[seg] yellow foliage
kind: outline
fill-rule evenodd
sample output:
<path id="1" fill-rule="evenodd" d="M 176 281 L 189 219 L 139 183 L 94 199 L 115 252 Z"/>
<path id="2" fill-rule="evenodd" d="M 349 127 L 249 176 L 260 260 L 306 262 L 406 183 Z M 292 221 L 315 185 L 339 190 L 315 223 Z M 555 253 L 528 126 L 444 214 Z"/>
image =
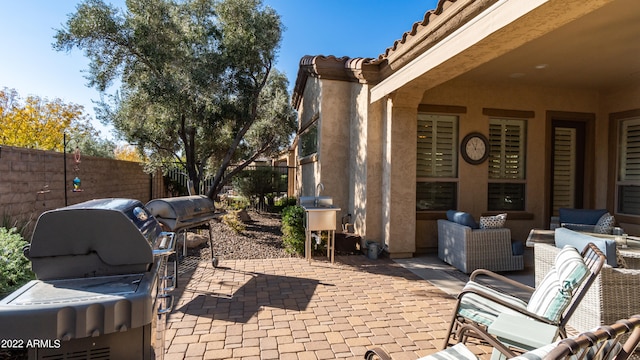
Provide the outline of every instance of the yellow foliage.
<path id="1" fill-rule="evenodd" d="M 74 104 L 66 104 L 59 99 L 51 101 L 34 96 L 29 96 L 23 103 L 15 90 L 5 89 L 0 90 L 0 144 L 19 147 L 47 150 L 63 151 L 63 135 L 65 131 L 71 131 L 82 128 L 83 122 L 88 122 L 82 106 Z"/>
<path id="2" fill-rule="evenodd" d="M 137 162 L 143 162 L 143 159 L 141 158 L 139 153 L 134 146 L 126 144 L 128 145 L 118 145 L 114 150 L 115 159 L 119 160 Z"/>

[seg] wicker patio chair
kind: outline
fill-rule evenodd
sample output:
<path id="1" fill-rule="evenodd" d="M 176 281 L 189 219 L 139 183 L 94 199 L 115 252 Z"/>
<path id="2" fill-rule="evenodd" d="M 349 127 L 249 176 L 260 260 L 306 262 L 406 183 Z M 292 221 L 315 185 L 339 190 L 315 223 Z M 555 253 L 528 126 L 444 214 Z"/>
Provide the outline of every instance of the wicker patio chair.
<path id="1" fill-rule="evenodd" d="M 568 321 L 599 273 L 606 261 L 605 255 L 593 244 L 589 243 L 579 254 L 575 248 L 567 247 L 558 254 L 555 260 L 554 270 L 549 272 L 543 281 L 535 289 L 487 270 L 475 270 L 458 297 L 446 338 L 443 345 L 443 349 L 458 342 L 466 342 L 466 336 L 481 337 L 476 333 L 484 333 L 501 313 L 524 316 L 545 324 L 553 325 L 558 328 L 558 335 L 562 338 L 566 337 L 566 326 Z M 524 300 L 508 294 L 495 286 L 496 282 L 504 284 L 500 288 L 510 287 L 531 295 Z M 485 276 L 493 280 L 491 287 L 484 285 L 475 279 Z M 467 331 L 463 325 L 468 323 L 475 325 L 476 331 Z"/>
<path id="2" fill-rule="evenodd" d="M 626 267 L 618 267 L 604 266 L 568 323 L 570 327 L 579 331 L 586 331 L 601 325 L 611 323 L 617 319 L 633 314 L 640 313 L 640 254 L 635 252 L 624 252 L 628 249 L 620 249 L 622 257 L 626 263 Z M 535 244 L 534 254 L 535 272 L 535 284 L 539 283 L 544 277 L 553 265 L 554 258 L 560 250 L 551 244 L 540 244 Z"/>
<path id="3" fill-rule="evenodd" d="M 503 351 L 498 343 L 496 348 L 510 360 L 553 360 L 568 359 L 591 360 L 599 359 L 614 360 L 627 360 L 635 350 L 640 340 L 640 315 L 635 315 L 630 318 L 621 320 L 609 326 L 603 326 L 591 332 L 585 332 L 574 337 L 561 340 L 530 351 L 515 357 Z M 463 344 L 459 343 L 454 346 L 417 360 L 477 360 L 480 359 Z M 391 360 L 391 356 L 379 347 L 366 352 L 365 360 Z M 473 327 L 473 325 L 465 324 L 465 328 Z M 488 339 L 491 343 L 494 340 Z"/>

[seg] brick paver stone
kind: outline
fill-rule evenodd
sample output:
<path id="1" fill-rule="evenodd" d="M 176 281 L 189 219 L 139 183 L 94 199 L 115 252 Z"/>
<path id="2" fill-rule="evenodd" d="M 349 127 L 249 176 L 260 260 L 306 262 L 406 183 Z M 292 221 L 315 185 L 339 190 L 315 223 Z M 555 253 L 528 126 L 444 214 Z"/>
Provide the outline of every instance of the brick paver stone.
<path id="1" fill-rule="evenodd" d="M 213 268 L 209 262 L 203 260 L 196 268 L 181 275 L 178 289 L 174 292 L 176 307 L 169 317 L 167 337 L 167 359 L 321 359 L 361 359 L 366 350 L 379 345 L 392 354 L 394 359 L 414 359 L 436 351 L 446 331 L 455 299 L 388 259 L 371 260 L 364 256 L 337 256 L 335 264 L 315 259 L 311 263 L 299 258 L 247 260 L 221 260 L 218 268 Z M 478 351 L 483 355 L 489 351 L 480 347 Z"/>

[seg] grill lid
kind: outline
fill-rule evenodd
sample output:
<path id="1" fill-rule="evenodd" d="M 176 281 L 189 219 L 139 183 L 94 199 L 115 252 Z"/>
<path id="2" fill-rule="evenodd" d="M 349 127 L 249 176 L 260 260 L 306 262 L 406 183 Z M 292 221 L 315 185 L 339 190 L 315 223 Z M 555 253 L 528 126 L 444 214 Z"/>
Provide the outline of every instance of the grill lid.
<path id="1" fill-rule="evenodd" d="M 145 205 L 153 216 L 161 223 L 168 227 L 168 231 L 176 231 L 205 224 L 214 217 L 215 207 L 213 201 L 207 197 L 202 195 L 196 195 L 192 196 L 187 196 L 155 199 L 150 201 Z"/>
<path id="2" fill-rule="evenodd" d="M 155 218 L 149 214 L 140 201 L 128 199 L 99 199 L 45 212 L 39 217 L 34 230 L 28 254 L 32 262 L 33 269 L 39 279 L 50 278 L 94 276 L 147 270 L 153 261 L 153 250 L 159 246 L 161 229 Z"/>

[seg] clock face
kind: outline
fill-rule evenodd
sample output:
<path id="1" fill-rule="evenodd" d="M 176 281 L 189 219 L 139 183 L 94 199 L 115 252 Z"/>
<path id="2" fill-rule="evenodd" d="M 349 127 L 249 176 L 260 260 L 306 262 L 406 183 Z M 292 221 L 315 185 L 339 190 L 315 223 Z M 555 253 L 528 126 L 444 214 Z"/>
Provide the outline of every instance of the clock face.
<path id="1" fill-rule="evenodd" d="M 477 132 L 466 135 L 461 144 L 461 148 L 462 156 L 464 160 L 471 164 L 478 165 L 485 161 L 488 157 L 488 139 L 482 134 Z"/>
<path id="2" fill-rule="evenodd" d="M 483 158 L 486 152 L 486 148 L 485 144 L 481 138 L 477 137 L 473 137 L 466 143 L 466 152 L 469 158 L 473 160 L 479 160 Z"/>

